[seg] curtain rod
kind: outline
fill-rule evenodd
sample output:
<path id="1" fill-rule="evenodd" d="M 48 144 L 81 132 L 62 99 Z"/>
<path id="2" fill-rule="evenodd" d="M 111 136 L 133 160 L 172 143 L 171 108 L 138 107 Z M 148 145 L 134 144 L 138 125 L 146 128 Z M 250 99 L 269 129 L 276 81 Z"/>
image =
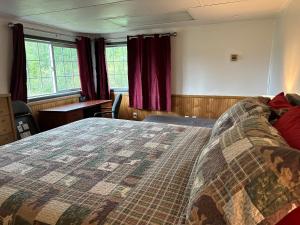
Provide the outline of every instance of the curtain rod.
<path id="1" fill-rule="evenodd" d="M 165 33 L 157 34 L 161 37 L 163 36 L 167 36 L 176 37 L 177 35 L 177 33 L 175 32 L 171 33 Z M 145 38 L 150 37 L 154 37 L 155 34 L 147 34 L 145 35 L 141 35 Z M 128 35 L 129 39 L 138 38 L 139 36 L 140 35 L 135 35 L 133 36 L 129 36 Z"/>
<path id="2" fill-rule="evenodd" d="M 72 35 L 71 35 L 60 33 L 55 32 L 47 31 L 40 29 L 28 27 L 24 27 L 24 29 L 36 31 L 50 34 L 53 34 L 57 36 L 58 35 L 70 37 L 77 38 L 80 36 Z M 8 26 L 10 28 L 14 27 L 15 24 L 11 23 L 9 23 Z"/>

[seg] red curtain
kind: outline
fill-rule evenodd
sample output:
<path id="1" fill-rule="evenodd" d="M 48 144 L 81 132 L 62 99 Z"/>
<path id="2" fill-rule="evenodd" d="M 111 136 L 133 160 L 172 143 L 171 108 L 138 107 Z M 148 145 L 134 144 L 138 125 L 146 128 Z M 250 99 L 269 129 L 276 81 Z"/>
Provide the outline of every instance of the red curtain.
<path id="1" fill-rule="evenodd" d="M 97 98 L 100 99 L 108 99 L 110 98 L 110 94 L 108 82 L 107 69 L 106 65 L 105 48 L 105 39 L 103 38 L 99 38 L 95 40 L 95 54 L 96 62 L 97 82 Z"/>
<path id="2" fill-rule="evenodd" d="M 11 80 L 10 89 L 12 100 L 20 100 L 26 102 L 27 102 L 27 84 L 26 63 L 25 43 L 24 36 L 23 25 L 21 24 L 15 24 L 12 29 L 13 31 L 13 60 L 11 76 Z"/>
<path id="3" fill-rule="evenodd" d="M 130 107 L 147 110 L 171 111 L 171 55 L 170 36 L 164 36 L 154 35 L 154 37 L 146 37 L 140 36 L 137 38 L 127 38 L 128 52 L 128 71 Z"/>
<path id="4" fill-rule="evenodd" d="M 95 86 L 94 87 L 93 67 L 92 59 L 91 44 L 91 40 L 86 37 L 82 37 L 78 40 L 76 40 L 76 44 L 77 48 L 79 63 L 79 69 L 81 84 L 82 91 L 82 95 L 87 97 L 90 100 L 96 99 Z"/>

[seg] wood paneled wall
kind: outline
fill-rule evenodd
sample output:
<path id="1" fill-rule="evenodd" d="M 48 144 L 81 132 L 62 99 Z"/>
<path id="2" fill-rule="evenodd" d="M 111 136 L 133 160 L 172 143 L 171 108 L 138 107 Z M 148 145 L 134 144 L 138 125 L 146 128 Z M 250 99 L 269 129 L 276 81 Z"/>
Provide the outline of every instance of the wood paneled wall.
<path id="1" fill-rule="evenodd" d="M 137 110 L 129 107 L 129 97 L 127 93 L 124 93 L 120 109 L 120 118 L 132 120 L 134 111 L 137 115 L 137 120 L 143 120 L 146 116 L 151 115 L 163 115 L 167 114 L 185 116 L 193 116 L 205 118 L 217 118 L 223 113 L 230 107 L 240 100 L 246 98 L 242 96 L 222 96 L 188 95 L 172 95 L 172 112 L 161 112 L 153 111 Z"/>
<path id="2" fill-rule="evenodd" d="M 217 118 L 230 107 L 237 102 L 246 97 L 238 96 L 221 96 L 189 95 L 172 95 L 172 112 L 166 112 L 152 111 L 140 110 L 134 109 L 129 107 L 129 97 L 127 93 L 124 93 L 120 109 L 120 119 L 134 120 L 133 113 L 137 114 L 136 120 L 143 120 L 146 116 L 153 115 L 163 115 L 170 114 L 168 115 L 193 116 L 207 118 Z M 35 119 L 38 120 L 38 110 L 69 104 L 79 102 L 79 95 L 73 95 L 75 96 L 70 96 L 47 100 L 29 103 L 34 115 Z"/>
<path id="3" fill-rule="evenodd" d="M 29 103 L 29 107 L 30 106 L 33 113 L 34 118 L 38 121 L 38 118 L 39 110 L 55 107 L 65 105 L 79 102 L 79 95 L 73 95 L 71 96 L 62 97 L 46 100 L 45 100 L 34 102 Z"/>

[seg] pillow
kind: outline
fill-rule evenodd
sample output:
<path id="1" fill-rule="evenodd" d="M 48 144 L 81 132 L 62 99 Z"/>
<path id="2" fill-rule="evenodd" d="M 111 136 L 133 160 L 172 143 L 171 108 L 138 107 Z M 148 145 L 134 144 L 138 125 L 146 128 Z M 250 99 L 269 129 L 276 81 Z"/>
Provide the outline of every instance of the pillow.
<path id="1" fill-rule="evenodd" d="M 300 213 L 300 207 L 297 208 L 292 211 L 286 216 L 278 223 L 275 225 L 297 225 L 299 223 Z"/>
<path id="2" fill-rule="evenodd" d="M 290 104 L 294 106 L 300 106 L 300 95 L 294 94 L 287 94 L 286 97 Z"/>
<path id="3" fill-rule="evenodd" d="M 218 120 L 216 122 L 212 130 L 211 140 L 215 138 L 222 133 L 244 118 L 255 115 L 262 115 L 268 118 L 271 113 L 270 109 L 267 105 L 260 102 L 258 98 L 248 98 L 243 100 L 242 100 L 237 103 L 220 116 Z"/>
<path id="4" fill-rule="evenodd" d="M 274 126 L 281 134 L 287 142 L 291 147 L 296 148 L 300 150 L 300 105 L 299 107 L 295 107 L 291 109 L 278 119 Z"/>
<path id="5" fill-rule="evenodd" d="M 275 224 L 286 215 L 290 210 L 300 199 L 300 152 L 290 148 L 280 135 L 277 130 L 272 127 L 265 117 L 261 116 L 257 116 L 247 118 L 226 131 L 216 139 L 211 141 L 202 150 L 193 169 L 189 183 L 191 189 L 186 216 L 186 224 L 195 224 L 199 225 L 210 224 L 220 225 L 231 224 L 249 225 L 250 224 Z"/>
<path id="6" fill-rule="evenodd" d="M 259 97 L 255 97 L 257 100 L 259 102 L 267 105 L 271 100 L 269 97 L 257 96 Z"/>
<path id="7" fill-rule="evenodd" d="M 268 104 L 268 105 L 274 109 L 290 108 L 293 107 L 288 101 L 284 94 L 284 92 L 281 92 L 281 93 L 274 97 Z"/>

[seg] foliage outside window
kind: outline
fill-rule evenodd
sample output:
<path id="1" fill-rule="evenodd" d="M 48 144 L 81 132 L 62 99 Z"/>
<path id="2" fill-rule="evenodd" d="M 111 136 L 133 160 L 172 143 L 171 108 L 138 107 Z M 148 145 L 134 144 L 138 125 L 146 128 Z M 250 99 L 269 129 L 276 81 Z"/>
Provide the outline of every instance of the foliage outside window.
<path id="1" fill-rule="evenodd" d="M 109 85 L 111 89 L 120 90 L 128 90 L 128 76 L 127 55 L 127 46 L 125 45 L 120 45 L 116 46 L 106 46 L 106 58 L 108 74 Z"/>
<path id="2" fill-rule="evenodd" d="M 43 41 L 27 38 L 25 41 L 27 70 L 27 81 L 28 97 L 32 98 L 56 94 L 71 92 L 80 90 L 80 83 L 78 61 L 77 51 L 74 45 L 62 43 L 56 43 L 48 41 Z"/>

